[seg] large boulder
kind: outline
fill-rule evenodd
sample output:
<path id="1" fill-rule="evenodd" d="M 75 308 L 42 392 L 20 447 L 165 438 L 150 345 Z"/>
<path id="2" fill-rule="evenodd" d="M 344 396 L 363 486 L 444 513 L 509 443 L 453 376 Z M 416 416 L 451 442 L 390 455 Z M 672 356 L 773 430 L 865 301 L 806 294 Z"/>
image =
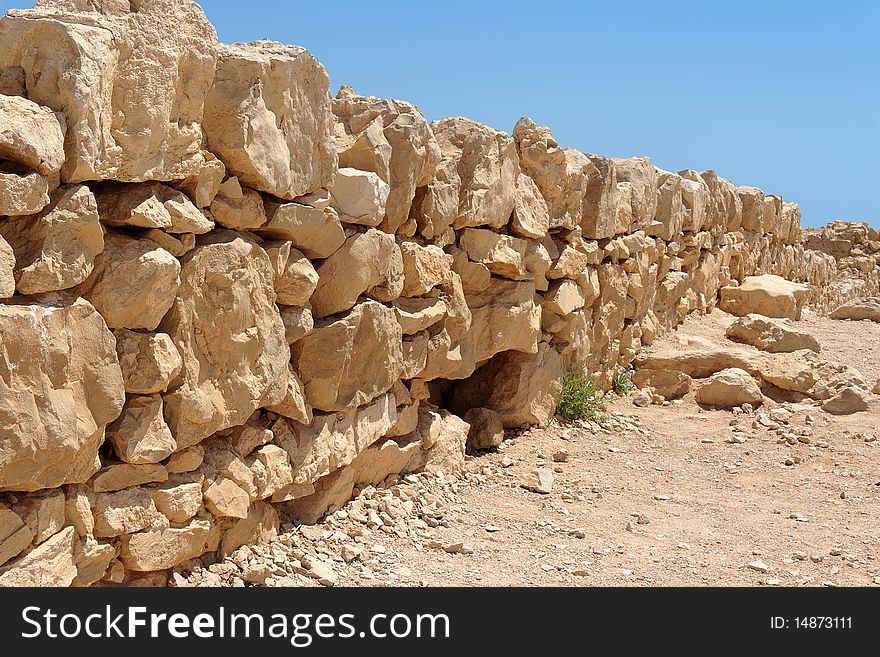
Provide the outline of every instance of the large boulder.
<path id="1" fill-rule="evenodd" d="M 843 388 L 833 396 L 823 402 L 821 407 L 826 413 L 837 415 L 845 415 L 872 410 L 876 411 L 880 409 L 880 400 L 876 396 L 865 390 L 859 387 L 853 386 L 848 386 Z"/>
<path id="2" fill-rule="evenodd" d="M 99 220 L 95 197 L 87 187 L 80 185 L 63 186 L 52 193 L 49 205 L 37 215 L 0 220 L 0 235 L 14 248 L 16 260 L 15 278 L 18 291 L 23 294 L 35 294 L 68 289 L 84 281 L 92 272 L 96 256 L 104 250 L 103 232 Z"/>
<path id="3" fill-rule="evenodd" d="M 51 176 L 59 171 L 64 161 L 64 117 L 54 114 L 51 110 L 22 97 L 0 95 L 0 123 L 3 127 L 0 133 L 0 160 L 7 160 L 19 163 L 45 176 Z M 3 24 L 0 20 L 0 34 L 4 33 Z M 3 44 L 7 45 L 5 38 Z"/>
<path id="4" fill-rule="evenodd" d="M 180 283 L 180 263 L 175 257 L 149 239 L 137 238 L 118 233 L 108 232 L 104 239 L 105 250 L 96 258 L 94 271 L 77 291 L 97 308 L 112 329 L 120 328 L 155 330 L 175 300 Z"/>
<path id="5" fill-rule="evenodd" d="M 880 297 L 868 297 L 851 301 L 839 307 L 831 313 L 830 318 L 840 320 L 852 320 L 857 321 L 864 320 L 868 320 L 880 323 Z"/>
<path id="6" fill-rule="evenodd" d="M 729 368 L 714 374 L 696 390 L 696 402 L 709 406 L 726 408 L 741 406 L 747 403 L 754 405 L 760 405 L 763 401 L 763 396 L 757 382 L 748 372 L 737 368 Z"/>
<path id="7" fill-rule="evenodd" d="M 732 341 L 749 344 L 763 351 L 774 353 L 791 352 L 807 349 L 817 352 L 821 350 L 817 340 L 808 332 L 797 327 L 791 320 L 765 317 L 757 314 L 750 314 L 733 322 L 726 331 L 726 337 Z"/>
<path id="8" fill-rule="evenodd" d="M 281 402 L 286 393 L 289 352 L 283 323 L 275 302 L 274 281 L 275 275 L 267 254 L 252 239 L 228 231 L 217 231 L 200 239 L 199 245 L 182 260 L 180 288 L 173 306 L 163 320 L 159 330 L 169 335 L 179 351 L 184 364 L 179 387 L 165 395 L 165 416 L 180 449 L 193 445 L 218 431 L 244 423 L 257 408 Z"/>
<path id="9" fill-rule="evenodd" d="M 810 285 L 795 283 L 775 275 L 766 274 L 764 275 L 747 277 L 740 286 L 725 286 L 720 289 L 719 309 L 740 317 L 750 314 L 759 314 L 767 317 L 786 318 L 799 321 L 804 306 L 810 295 Z"/>
<path id="10" fill-rule="evenodd" d="M 331 132 L 332 118 L 329 91 L 329 78 L 323 66 L 304 48 L 265 41 L 221 46 L 216 75 L 205 103 L 204 126 L 209 148 L 244 185 L 284 199 L 292 199 L 326 188 L 333 178 L 337 165 L 336 151 Z"/>
<path id="11" fill-rule="evenodd" d="M 332 107 L 335 118 L 334 134 L 339 154 L 339 165 L 372 172 L 389 185 L 383 228 L 393 234 L 407 221 L 417 188 L 427 186 L 440 159 L 440 148 L 429 125 L 416 107 L 404 101 L 381 99 L 357 95 L 351 87 L 342 86 L 333 101 Z"/>
<path id="12" fill-rule="evenodd" d="M 217 34 L 198 5 L 188 0 L 142 0 L 136 3 L 77 0 L 41 0 L 31 9 L 10 11 L 0 22 L 0 67 L 22 67 L 25 72 L 27 97 L 33 101 L 65 113 L 67 124 L 62 179 L 67 182 L 108 179 L 132 182 L 148 180 L 180 180 L 198 172 L 206 157 L 201 153 L 203 104 L 215 71 Z"/>
<path id="13" fill-rule="evenodd" d="M 335 411 L 366 404 L 388 390 L 399 377 L 403 367 L 402 332 L 393 310 L 373 301 L 367 301 L 356 306 L 350 313 L 333 321 L 320 322 L 312 333 L 298 341 L 292 348 L 293 361 L 304 386 L 307 399 L 312 407 L 325 411 Z"/>
<path id="14" fill-rule="evenodd" d="M 122 377 L 116 354 L 114 338 L 101 317 L 87 301 L 45 297 L 39 305 L 0 305 L 0 333 L 3 337 L 0 367 L 7 374 L 0 378 L 0 490 L 28 491 L 87 481 L 99 468 L 98 449 L 103 442 L 105 426 L 119 416 L 125 397 Z"/>

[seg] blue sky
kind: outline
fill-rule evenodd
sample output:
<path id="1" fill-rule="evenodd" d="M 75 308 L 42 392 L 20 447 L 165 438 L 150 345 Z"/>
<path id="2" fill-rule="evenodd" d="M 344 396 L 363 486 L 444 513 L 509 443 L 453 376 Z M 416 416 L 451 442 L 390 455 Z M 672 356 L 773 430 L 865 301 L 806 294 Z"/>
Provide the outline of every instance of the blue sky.
<path id="1" fill-rule="evenodd" d="M 639 0 L 592 2 L 544 0 L 538 3 L 444 0 L 437 2 L 308 2 L 273 0 L 203 0 L 202 5 L 225 42 L 270 38 L 307 47 L 329 68 L 333 93 L 340 84 L 351 84 L 359 93 L 410 100 L 431 119 L 460 114 L 509 132 L 522 114 L 551 127 L 560 144 L 615 157 L 647 155 L 665 170 L 712 168 L 737 183 L 755 185 L 801 203 L 805 225 L 818 225 L 836 218 L 867 220 L 880 227 L 877 159 L 880 144 L 880 2 L 756 1 Z M 0 0 L 0 9 L 31 4 L 30 0 Z"/>

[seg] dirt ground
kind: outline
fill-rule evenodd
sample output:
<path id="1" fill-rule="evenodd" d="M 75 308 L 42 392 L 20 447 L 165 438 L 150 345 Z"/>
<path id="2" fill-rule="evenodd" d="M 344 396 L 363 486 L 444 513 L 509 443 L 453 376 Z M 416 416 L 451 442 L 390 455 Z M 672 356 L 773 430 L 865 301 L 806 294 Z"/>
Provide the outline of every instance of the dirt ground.
<path id="1" fill-rule="evenodd" d="M 610 403 L 605 428 L 587 423 L 557 424 L 513 437 L 497 452 L 469 457 L 467 479 L 449 485 L 444 525 L 428 531 L 421 541 L 374 532 L 368 556 L 352 564 L 339 564 L 337 585 L 509 586 L 782 585 L 866 586 L 880 584 L 880 415 L 870 412 L 835 418 L 812 406 L 795 405 L 791 426 L 804 427 L 812 417 L 810 444 L 789 445 L 775 432 L 755 422 L 756 416 L 701 410 L 690 395 L 679 403 L 637 409 L 627 397 Z M 869 382 L 880 378 L 880 325 L 834 321 L 808 314 L 801 324 L 819 339 L 824 357 L 857 367 Z M 731 317 L 719 312 L 690 320 L 678 331 L 720 338 Z M 555 469 L 555 486 L 547 496 L 520 487 L 521 478 L 537 465 Z M 745 442 L 730 442 L 732 420 L 740 425 Z M 553 455 L 563 449 L 568 451 L 566 462 L 554 462 Z"/>

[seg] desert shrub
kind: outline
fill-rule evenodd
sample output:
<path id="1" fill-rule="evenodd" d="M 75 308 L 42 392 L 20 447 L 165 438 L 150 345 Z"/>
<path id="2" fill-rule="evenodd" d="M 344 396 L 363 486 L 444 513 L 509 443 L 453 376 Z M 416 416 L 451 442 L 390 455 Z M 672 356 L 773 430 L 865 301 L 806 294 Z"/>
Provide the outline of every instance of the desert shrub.
<path id="1" fill-rule="evenodd" d="M 632 365 L 620 370 L 615 374 L 612 383 L 612 389 L 618 396 L 624 396 L 633 390 L 634 386 L 632 379 L 634 372 Z"/>
<path id="2" fill-rule="evenodd" d="M 566 420 L 587 419 L 594 419 L 600 414 L 603 408 L 603 402 L 593 377 L 587 375 L 583 368 L 563 374 L 562 385 L 557 401 L 557 414 Z"/>

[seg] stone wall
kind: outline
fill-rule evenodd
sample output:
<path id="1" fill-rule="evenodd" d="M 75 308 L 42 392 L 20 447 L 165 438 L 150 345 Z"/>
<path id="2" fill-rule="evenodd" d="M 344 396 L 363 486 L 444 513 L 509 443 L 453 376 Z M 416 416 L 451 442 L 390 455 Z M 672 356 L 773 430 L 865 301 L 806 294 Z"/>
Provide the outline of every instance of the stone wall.
<path id="1" fill-rule="evenodd" d="M 582 366 L 605 382 L 662 332 L 715 305 L 719 289 L 759 272 L 810 282 L 819 308 L 877 286 L 877 232 L 845 225 L 802 237 L 798 205 L 752 187 L 739 187 L 709 171 L 662 172 L 646 158 L 612 159 L 559 147 L 549 130 L 523 117 L 510 135 L 458 116 L 430 123 L 408 102 L 361 96 L 345 86 L 331 99 L 326 70 L 304 49 L 266 41 L 222 46 L 200 8 L 188 0 L 40 0 L 32 10 L 12 11 L 0 22 L 0 446 L 0 585 L 164 584 L 169 570 L 201 555 L 223 554 L 274 535 L 281 516 L 309 524 L 350 499 L 353 489 L 408 470 L 461 468 L 469 432 L 476 445 L 503 427 L 544 423 L 551 417 L 562 371 Z"/>

